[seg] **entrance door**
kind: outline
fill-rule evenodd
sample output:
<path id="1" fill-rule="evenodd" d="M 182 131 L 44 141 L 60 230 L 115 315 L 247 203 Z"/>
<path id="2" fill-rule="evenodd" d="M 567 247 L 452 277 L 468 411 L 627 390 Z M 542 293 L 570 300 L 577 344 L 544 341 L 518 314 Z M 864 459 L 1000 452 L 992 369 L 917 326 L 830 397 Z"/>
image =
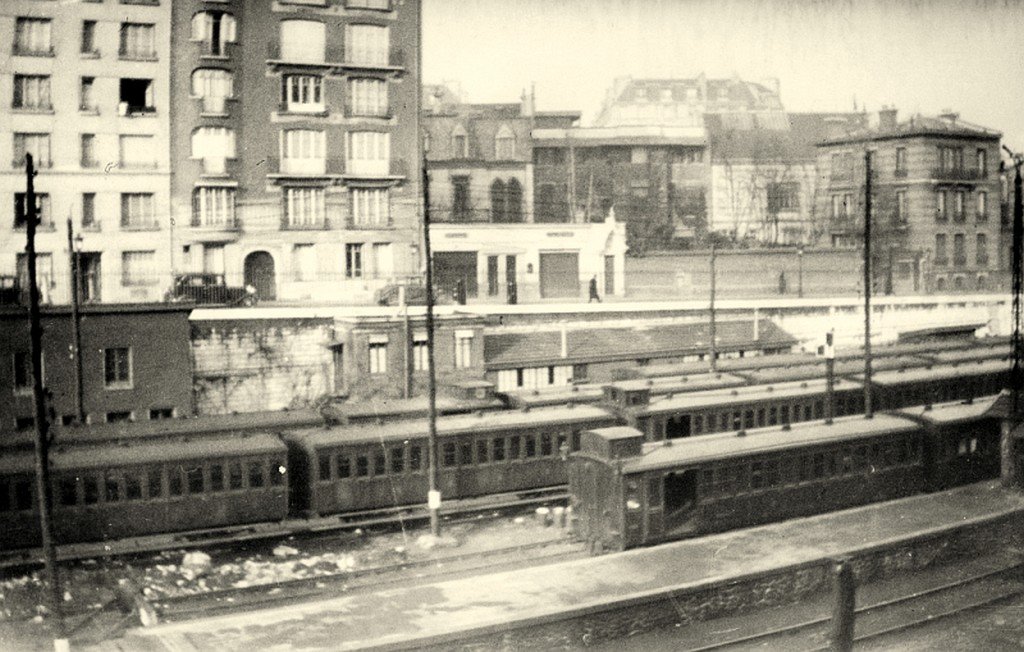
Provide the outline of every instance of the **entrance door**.
<path id="1" fill-rule="evenodd" d="M 542 298 L 559 298 L 580 297 L 579 261 L 577 253 L 541 253 L 539 257 L 540 269 L 540 293 Z"/>
<path id="2" fill-rule="evenodd" d="M 677 534 L 693 528 L 697 504 L 697 470 L 687 470 L 686 471 L 670 473 L 664 476 L 663 494 L 664 506 L 664 525 L 666 533 L 672 532 Z"/>
<path id="3" fill-rule="evenodd" d="M 508 304 L 516 304 L 518 291 L 517 284 L 517 268 L 515 255 L 506 255 L 505 260 L 507 300 Z"/>
<path id="4" fill-rule="evenodd" d="M 276 299 L 275 268 L 274 261 L 271 255 L 265 251 L 259 251 L 248 254 L 244 262 L 244 279 L 246 285 L 252 285 L 256 290 L 257 296 L 260 301 L 272 300 Z"/>
<path id="5" fill-rule="evenodd" d="M 452 296 L 461 280 L 467 297 L 476 297 L 478 293 L 476 267 L 477 269 L 477 252 L 435 252 L 433 256 L 434 272 L 434 282 L 440 292 Z"/>
<path id="6" fill-rule="evenodd" d="M 604 256 L 604 291 L 605 295 L 613 295 L 615 292 L 615 271 L 614 266 L 615 256 Z"/>
<path id="7" fill-rule="evenodd" d="M 85 302 L 101 302 L 101 252 L 83 252 L 76 254 L 78 263 L 80 290 L 80 301 Z"/>
<path id="8" fill-rule="evenodd" d="M 691 415 L 688 414 L 670 417 L 666 423 L 666 431 L 665 435 L 666 439 L 670 439 L 688 437 L 691 435 Z"/>

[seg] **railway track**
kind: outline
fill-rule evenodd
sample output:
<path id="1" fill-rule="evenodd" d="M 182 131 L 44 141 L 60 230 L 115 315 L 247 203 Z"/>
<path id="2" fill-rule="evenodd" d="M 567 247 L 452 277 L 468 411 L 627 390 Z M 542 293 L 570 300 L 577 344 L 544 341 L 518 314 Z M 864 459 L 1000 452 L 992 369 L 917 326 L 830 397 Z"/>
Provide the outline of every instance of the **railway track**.
<path id="1" fill-rule="evenodd" d="M 1017 562 L 975 574 L 899 597 L 876 602 L 856 608 L 855 643 L 862 643 L 900 632 L 927 623 L 983 607 L 1024 594 L 1024 563 Z M 767 650 L 814 651 L 829 649 L 830 617 L 821 617 L 799 623 L 688 649 L 692 652 L 763 649 Z"/>

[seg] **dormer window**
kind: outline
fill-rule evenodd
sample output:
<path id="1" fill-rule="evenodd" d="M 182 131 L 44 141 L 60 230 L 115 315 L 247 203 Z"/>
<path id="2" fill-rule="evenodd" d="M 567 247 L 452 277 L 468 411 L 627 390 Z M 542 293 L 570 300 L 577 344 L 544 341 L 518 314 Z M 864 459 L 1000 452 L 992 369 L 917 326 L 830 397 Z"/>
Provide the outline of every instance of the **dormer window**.
<path id="1" fill-rule="evenodd" d="M 495 160 L 510 160 L 515 158 L 515 137 L 511 129 L 506 125 L 502 125 L 495 138 Z"/>
<path id="2" fill-rule="evenodd" d="M 464 128 L 460 125 L 453 131 L 452 140 L 452 158 L 468 158 L 468 137 Z"/>

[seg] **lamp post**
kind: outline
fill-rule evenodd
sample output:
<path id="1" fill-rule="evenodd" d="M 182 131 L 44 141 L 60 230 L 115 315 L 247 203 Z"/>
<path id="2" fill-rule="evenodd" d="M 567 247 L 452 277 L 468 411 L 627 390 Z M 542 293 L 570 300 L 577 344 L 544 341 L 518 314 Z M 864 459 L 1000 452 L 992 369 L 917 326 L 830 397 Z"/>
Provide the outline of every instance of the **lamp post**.
<path id="1" fill-rule="evenodd" d="M 797 251 L 798 263 L 798 297 L 803 299 L 803 260 L 804 250 L 802 246 L 800 246 Z"/>

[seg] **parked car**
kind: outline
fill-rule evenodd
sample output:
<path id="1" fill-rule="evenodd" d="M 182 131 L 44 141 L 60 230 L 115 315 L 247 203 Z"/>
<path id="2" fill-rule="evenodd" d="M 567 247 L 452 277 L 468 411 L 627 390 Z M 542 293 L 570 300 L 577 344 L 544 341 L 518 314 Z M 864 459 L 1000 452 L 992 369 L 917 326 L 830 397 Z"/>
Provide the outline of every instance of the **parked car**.
<path id="1" fill-rule="evenodd" d="M 175 302 L 190 301 L 200 304 L 255 305 L 258 299 L 256 289 L 249 284 L 243 287 L 233 286 L 228 286 L 223 274 L 201 273 L 191 273 L 176 275 L 174 285 L 167 295 L 167 300 Z"/>

